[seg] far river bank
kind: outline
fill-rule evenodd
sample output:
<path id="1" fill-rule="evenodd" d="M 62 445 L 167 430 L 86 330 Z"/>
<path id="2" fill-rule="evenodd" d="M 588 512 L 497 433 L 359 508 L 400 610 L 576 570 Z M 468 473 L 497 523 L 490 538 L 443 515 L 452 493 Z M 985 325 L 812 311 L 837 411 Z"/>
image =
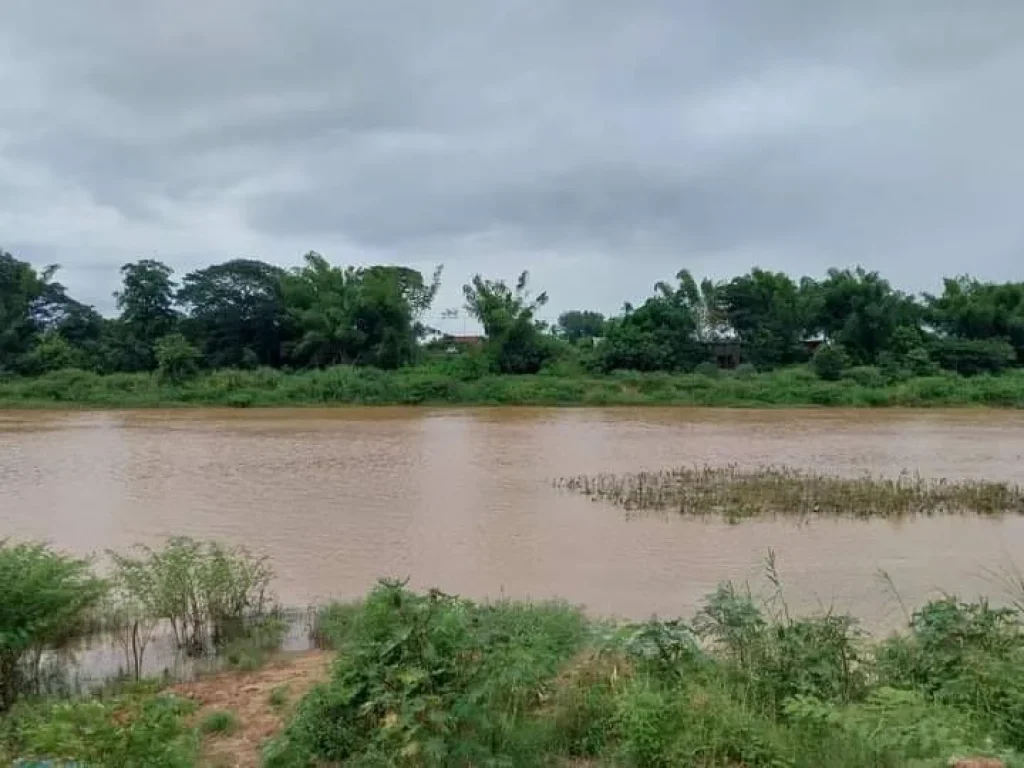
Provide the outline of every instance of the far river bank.
<path id="1" fill-rule="evenodd" d="M 961 407 L 1024 408 L 1024 372 L 1015 371 L 995 376 L 962 377 L 951 373 L 906 379 L 888 376 L 876 368 L 853 368 L 837 381 L 823 381 L 805 366 L 767 372 L 721 371 L 712 375 L 625 372 L 607 375 L 493 375 L 463 379 L 426 368 L 408 368 L 395 371 L 340 366 L 332 368 L 290 373 L 272 369 L 209 371 L 184 381 L 170 382 L 152 373 L 102 375 L 80 370 L 64 370 L 34 378 L 0 379 L 0 408 L 149 408 L 223 406 L 238 408 L 367 405 L 493 406 L 675 406 L 757 408 L 804 407 L 942 408 Z"/>

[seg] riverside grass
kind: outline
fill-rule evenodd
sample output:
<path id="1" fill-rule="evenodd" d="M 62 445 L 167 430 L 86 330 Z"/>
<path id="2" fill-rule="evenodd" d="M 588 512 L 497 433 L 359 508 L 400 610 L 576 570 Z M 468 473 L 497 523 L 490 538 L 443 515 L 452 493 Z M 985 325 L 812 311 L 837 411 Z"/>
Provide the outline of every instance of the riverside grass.
<path id="1" fill-rule="evenodd" d="M 719 515 L 733 522 L 762 516 L 883 518 L 954 513 L 973 513 L 983 515 L 1024 514 L 1024 489 L 1017 485 L 993 481 L 930 479 L 905 472 L 894 478 L 832 476 L 783 467 L 764 467 L 753 469 L 705 466 L 677 468 L 659 471 L 574 476 L 554 480 L 554 486 L 596 500 L 609 502 L 630 512 L 660 511 L 689 516 Z"/>
<path id="2" fill-rule="evenodd" d="M 588 766 L 776 768 L 884 768 L 965 765 L 1020 766 L 1024 744 L 1024 644 L 1019 613 L 947 597 L 929 603 L 912 615 L 908 632 L 877 642 L 866 637 L 852 617 L 835 613 L 796 617 L 786 609 L 772 559 L 768 560 L 774 595 L 763 603 L 735 584 L 721 584 L 692 620 L 656 620 L 635 624 L 590 620 L 566 603 L 474 602 L 435 591 L 417 595 L 395 582 L 383 582 L 358 607 L 333 608 L 336 657 L 330 679 L 302 699 L 285 731 L 264 745 L 264 765 L 273 768 L 319 765 L 386 766 Z M 993 763 L 957 762 L 985 757 Z"/>
<path id="3" fill-rule="evenodd" d="M 0 379 L 0 408 L 138 408 L 188 406 L 267 407 L 355 405 L 463 405 L 584 406 L 636 405 L 742 407 L 947 407 L 978 406 L 1024 409 L 1024 371 L 967 378 L 947 374 L 890 382 L 875 369 L 854 369 L 848 377 L 836 382 L 821 381 L 805 366 L 766 372 L 721 372 L 714 375 L 622 372 L 608 375 L 588 375 L 577 371 L 531 375 L 462 375 L 460 371 L 427 366 L 388 371 L 363 367 L 340 366 L 292 373 L 271 369 L 209 371 L 182 383 L 170 383 L 151 373 L 101 375 L 80 370 L 62 370 L 39 377 Z"/>

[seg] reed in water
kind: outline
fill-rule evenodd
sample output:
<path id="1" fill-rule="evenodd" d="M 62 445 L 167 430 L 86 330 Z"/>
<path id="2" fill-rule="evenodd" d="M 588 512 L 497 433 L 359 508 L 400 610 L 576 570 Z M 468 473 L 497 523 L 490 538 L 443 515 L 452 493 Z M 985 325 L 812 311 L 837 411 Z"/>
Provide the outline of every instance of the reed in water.
<path id="1" fill-rule="evenodd" d="M 689 516 L 722 515 L 731 520 L 780 515 L 808 516 L 813 515 L 865 518 L 950 513 L 974 513 L 987 515 L 1024 514 L 1024 489 L 1016 485 L 991 481 L 928 479 L 916 474 L 904 473 L 895 478 L 832 476 L 782 467 L 771 466 L 752 469 L 703 466 L 631 473 L 583 475 L 555 480 L 556 487 L 584 495 L 594 500 L 610 502 L 628 511 L 670 511 Z"/>

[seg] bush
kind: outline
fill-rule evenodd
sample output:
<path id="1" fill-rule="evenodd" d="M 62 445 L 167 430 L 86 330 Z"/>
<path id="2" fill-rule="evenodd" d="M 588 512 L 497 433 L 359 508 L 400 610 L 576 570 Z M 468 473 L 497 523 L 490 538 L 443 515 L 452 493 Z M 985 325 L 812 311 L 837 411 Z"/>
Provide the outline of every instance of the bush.
<path id="1" fill-rule="evenodd" d="M 265 557 L 255 557 L 243 547 L 227 547 L 215 542 L 197 542 L 185 536 L 169 539 L 162 551 L 140 546 L 136 557 L 110 553 L 118 571 L 119 582 L 128 586 L 134 599 L 145 609 L 147 616 L 168 620 L 178 647 L 193 655 L 201 655 L 245 635 L 247 622 L 260 619 L 266 614 L 272 602 L 270 587 L 273 573 Z"/>
<path id="2" fill-rule="evenodd" d="M 693 373 L 712 378 L 716 378 L 719 374 L 720 370 L 716 364 L 708 361 L 699 363 L 695 368 Z"/>
<path id="3" fill-rule="evenodd" d="M 194 731 L 185 726 L 184 719 L 195 707 L 188 700 L 168 695 L 121 697 L 105 700 L 49 701 L 17 708 L 8 718 L 0 747 L 0 764 L 20 760 L 63 765 L 69 760 L 88 766 L 116 766 L 120 768 L 188 768 L 196 764 L 198 741 Z"/>
<path id="4" fill-rule="evenodd" d="M 207 734 L 229 734 L 238 729 L 238 721 L 237 717 L 232 711 L 220 710 L 209 713 L 205 716 L 200 723 L 199 728 L 202 733 Z"/>
<path id="5" fill-rule="evenodd" d="M 750 363 L 740 363 L 733 372 L 735 376 L 742 379 L 749 379 L 755 377 L 758 372 L 756 367 Z"/>
<path id="6" fill-rule="evenodd" d="M 886 386 L 887 382 L 886 378 L 878 367 L 871 366 L 859 366 L 847 369 L 842 372 L 841 378 L 852 381 L 861 386 L 871 388 L 880 388 Z"/>
<path id="7" fill-rule="evenodd" d="M 942 369 L 953 371 L 962 375 L 971 376 L 983 373 L 999 373 L 1015 365 L 1017 357 L 1014 347 L 1004 340 L 975 340 L 946 338 L 934 340 L 931 345 L 930 355 Z"/>
<path id="8" fill-rule="evenodd" d="M 173 333 L 158 339 L 155 345 L 155 354 L 157 365 L 157 371 L 161 378 L 174 383 L 179 383 L 193 377 L 198 371 L 202 356 L 199 350 L 194 346 L 180 333 Z"/>
<path id="9" fill-rule="evenodd" d="M 559 606 L 522 606 L 512 603 L 479 606 L 435 591 L 423 596 L 407 592 L 400 583 L 384 582 L 371 593 L 333 670 L 331 682 L 315 689 L 301 703 L 283 738 L 268 748 L 267 765 L 303 764 L 313 761 L 353 764 L 390 764 L 398 762 L 463 765 L 513 761 L 521 726 L 545 681 L 551 679 L 582 640 L 583 621 L 578 612 Z"/>
<path id="10" fill-rule="evenodd" d="M 242 633 L 223 643 L 219 653 L 232 667 L 245 671 L 252 671 L 262 666 L 273 653 L 279 651 L 288 629 L 287 621 L 278 616 L 267 616 L 246 622 Z"/>
<path id="11" fill-rule="evenodd" d="M 811 366 L 818 377 L 825 381 L 838 381 L 849 364 L 849 359 L 846 353 L 840 346 L 832 344 L 824 344 L 816 350 L 811 360 Z"/>
<path id="12" fill-rule="evenodd" d="M 41 544 L 25 544 L 13 545 L 0 541 L 0 712 L 10 707 L 21 694 L 34 690 L 37 686 L 41 653 L 47 649 L 62 649 L 87 631 L 92 610 L 99 604 L 107 585 L 91 573 L 89 561 L 58 553 Z"/>

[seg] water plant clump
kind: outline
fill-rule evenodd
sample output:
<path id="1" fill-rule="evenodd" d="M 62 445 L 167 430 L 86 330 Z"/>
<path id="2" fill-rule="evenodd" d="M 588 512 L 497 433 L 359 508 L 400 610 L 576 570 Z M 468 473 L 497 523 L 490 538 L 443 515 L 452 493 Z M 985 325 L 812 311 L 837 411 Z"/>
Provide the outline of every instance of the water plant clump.
<path id="1" fill-rule="evenodd" d="M 631 473 L 583 475 L 555 480 L 556 487 L 581 494 L 594 500 L 610 502 L 628 511 L 671 511 L 688 516 L 721 515 L 731 520 L 780 515 L 807 516 L 813 515 L 864 518 L 961 513 L 992 515 L 1024 513 L 1024 489 L 1017 485 L 992 481 L 932 479 L 905 472 L 894 478 L 832 476 L 784 467 L 741 468 L 736 466 L 720 467 L 703 466 Z"/>

